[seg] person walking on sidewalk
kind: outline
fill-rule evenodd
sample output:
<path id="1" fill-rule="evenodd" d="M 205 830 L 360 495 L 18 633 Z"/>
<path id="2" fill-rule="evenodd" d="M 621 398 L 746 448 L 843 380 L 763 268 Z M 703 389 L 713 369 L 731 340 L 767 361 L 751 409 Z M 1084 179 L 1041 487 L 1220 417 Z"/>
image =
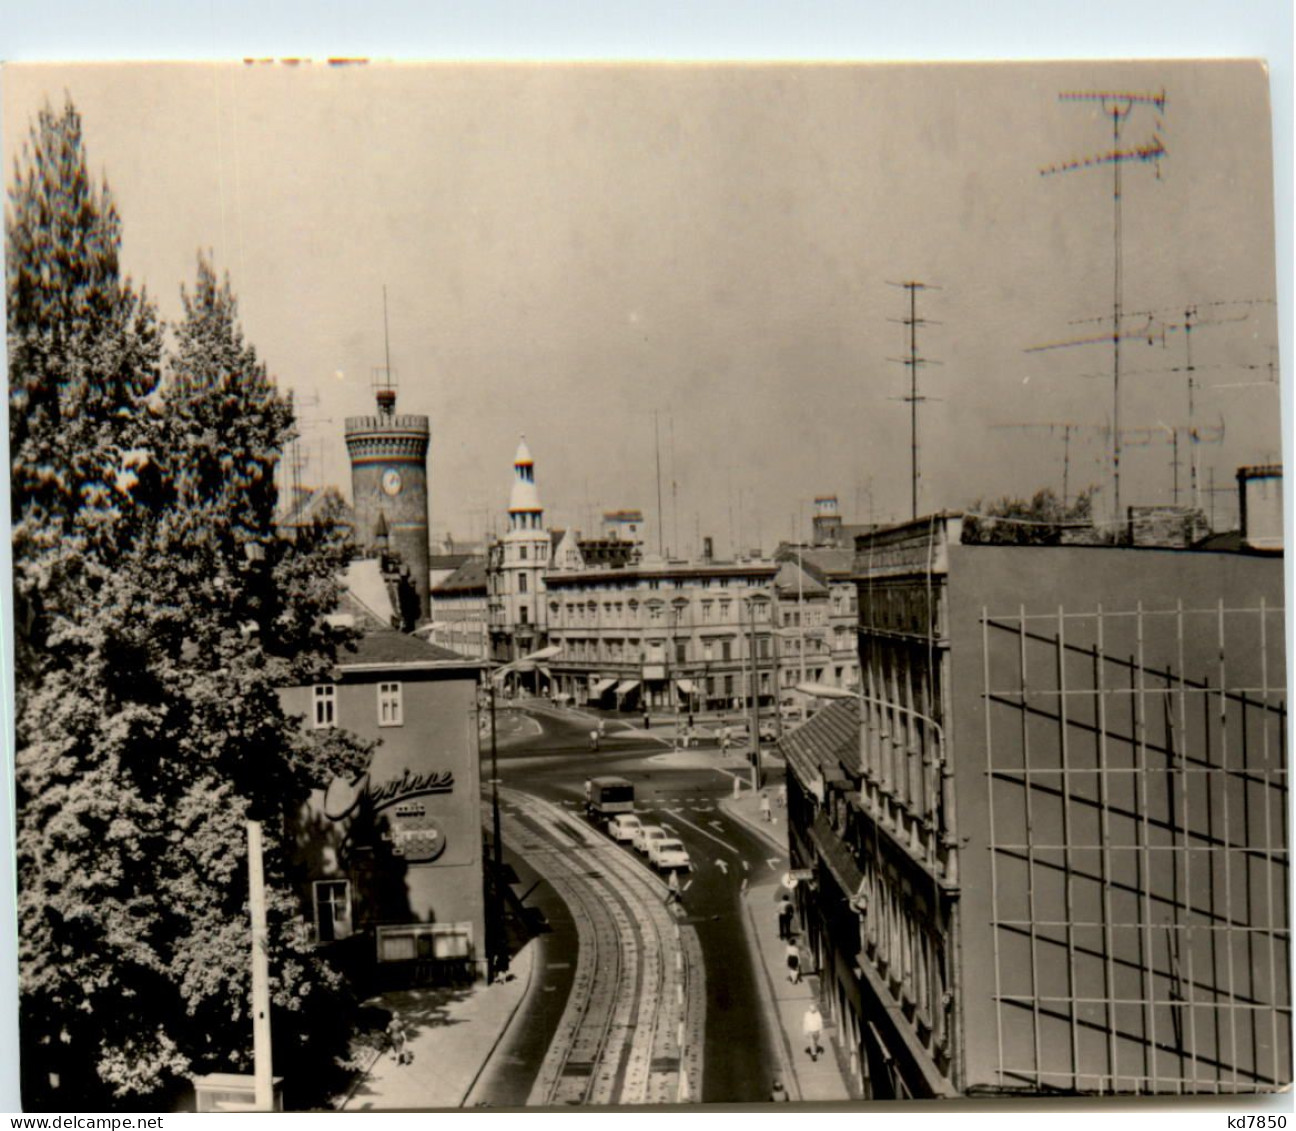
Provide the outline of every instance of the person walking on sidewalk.
<path id="1" fill-rule="evenodd" d="M 759 807 L 762 820 L 767 823 L 772 821 L 771 803 L 768 791 L 763 790 L 760 795 Z"/>
<path id="2" fill-rule="evenodd" d="M 790 900 L 785 898 L 781 901 L 777 914 L 780 940 L 787 941 L 792 938 L 792 921 L 794 913 L 794 909 Z"/>
<path id="3" fill-rule="evenodd" d="M 398 1015 L 393 1015 L 387 1029 L 392 1059 L 399 1065 L 404 1065 L 412 1062 L 413 1058 L 412 1054 L 407 1047 L 408 1034 L 402 1021 Z"/>
<path id="4" fill-rule="evenodd" d="M 790 938 L 787 943 L 786 950 L 786 960 L 789 982 L 795 984 L 800 981 L 800 955 L 799 948 L 794 938 Z"/>
<path id="5" fill-rule="evenodd" d="M 817 1004 L 812 998 L 803 1017 L 802 1027 L 803 1033 L 809 1042 L 806 1050 L 813 1061 L 817 1062 L 817 1057 L 822 1051 L 821 1040 L 823 1021 Z"/>
<path id="6" fill-rule="evenodd" d="M 643 716 L 643 725 L 645 730 L 649 730 L 651 726 L 651 718 L 649 713 L 646 709 Z"/>
<path id="7" fill-rule="evenodd" d="M 598 752 L 600 744 L 600 733 L 598 729 L 592 729 L 589 733 L 590 746 L 591 752 Z"/>

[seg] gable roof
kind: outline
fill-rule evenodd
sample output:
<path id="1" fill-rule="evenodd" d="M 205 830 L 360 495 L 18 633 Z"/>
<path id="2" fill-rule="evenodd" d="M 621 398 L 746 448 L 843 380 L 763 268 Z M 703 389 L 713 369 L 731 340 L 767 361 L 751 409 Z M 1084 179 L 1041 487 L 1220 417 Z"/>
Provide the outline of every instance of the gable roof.
<path id="1" fill-rule="evenodd" d="M 447 649 L 432 644 L 418 637 L 387 628 L 364 633 L 354 645 L 339 652 L 338 666 L 343 669 L 371 666 L 388 665 L 394 666 L 433 663 L 451 665 L 454 661 L 467 667 L 479 667 L 481 663 Z"/>
<path id="2" fill-rule="evenodd" d="M 432 597 L 458 596 L 479 591 L 484 594 L 486 590 L 487 582 L 486 563 L 483 557 L 468 557 L 454 571 L 431 590 Z"/>

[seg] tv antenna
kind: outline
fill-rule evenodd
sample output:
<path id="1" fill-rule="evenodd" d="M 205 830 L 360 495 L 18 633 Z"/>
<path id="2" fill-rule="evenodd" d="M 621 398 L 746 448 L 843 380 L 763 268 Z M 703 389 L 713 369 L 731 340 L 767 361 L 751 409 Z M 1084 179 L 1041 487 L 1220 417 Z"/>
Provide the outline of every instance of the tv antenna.
<path id="1" fill-rule="evenodd" d="M 941 363 L 919 356 L 917 342 L 917 327 L 940 324 L 917 317 L 916 300 L 918 291 L 939 290 L 939 286 L 911 280 L 902 282 L 888 282 L 889 285 L 907 290 L 909 294 L 909 313 L 907 318 L 888 320 L 908 327 L 909 352 L 907 357 L 887 359 L 906 366 L 909 370 L 910 378 L 909 394 L 898 399 L 911 404 L 911 518 L 918 518 L 919 457 L 918 420 L 918 404 L 930 399 L 918 393 L 917 376 L 919 367 Z"/>
<path id="2" fill-rule="evenodd" d="M 1112 455 L 1113 501 L 1116 520 L 1121 516 L 1120 483 L 1121 429 L 1120 424 L 1120 393 L 1123 287 L 1122 167 L 1127 163 L 1153 164 L 1160 180 L 1160 162 L 1167 152 L 1159 135 L 1167 99 L 1164 89 L 1158 92 L 1102 91 L 1098 90 L 1060 92 L 1059 102 L 1099 105 L 1104 116 L 1110 118 L 1112 127 L 1112 145 L 1110 150 L 1045 167 L 1039 171 L 1043 177 L 1111 165 L 1113 172 L 1113 297 L 1110 340 L 1113 353 L 1113 406 Z M 1158 115 L 1150 138 L 1142 144 L 1122 149 L 1122 132 L 1127 121 L 1136 108 L 1153 107 Z"/>

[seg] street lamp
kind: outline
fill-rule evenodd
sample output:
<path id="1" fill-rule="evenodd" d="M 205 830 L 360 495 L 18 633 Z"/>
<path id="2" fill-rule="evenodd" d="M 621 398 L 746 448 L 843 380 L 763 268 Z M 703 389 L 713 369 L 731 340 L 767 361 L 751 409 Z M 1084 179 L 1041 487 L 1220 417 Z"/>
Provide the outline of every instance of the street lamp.
<path id="1" fill-rule="evenodd" d="M 496 683 L 498 678 L 528 662 L 535 662 L 551 658 L 562 652 L 561 645 L 553 645 L 529 654 L 509 663 L 496 667 L 489 659 L 487 684 L 490 725 L 491 789 L 493 840 L 492 854 L 493 884 L 497 914 L 502 918 L 502 906 L 499 900 L 498 886 L 501 881 L 503 861 L 502 857 L 501 819 L 498 795 L 499 778 L 497 764 L 496 697 Z M 492 959 L 492 976 L 500 972 L 502 921 L 497 921 Z"/>

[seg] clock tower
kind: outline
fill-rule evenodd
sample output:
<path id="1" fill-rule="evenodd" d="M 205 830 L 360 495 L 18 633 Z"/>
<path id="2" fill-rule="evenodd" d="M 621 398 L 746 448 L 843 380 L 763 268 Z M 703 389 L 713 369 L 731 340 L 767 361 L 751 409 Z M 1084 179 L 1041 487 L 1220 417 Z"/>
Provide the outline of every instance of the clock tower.
<path id="1" fill-rule="evenodd" d="M 346 418 L 345 437 L 352 470 L 352 489 L 356 543 L 369 552 L 377 548 L 376 537 L 380 515 L 384 521 L 390 549 L 397 552 L 409 570 L 418 597 L 420 621 L 429 615 L 430 550 L 429 545 L 429 510 L 427 486 L 427 458 L 430 440 L 429 417 L 421 415 L 396 415 L 396 392 L 389 369 L 375 387 L 378 415 Z"/>

